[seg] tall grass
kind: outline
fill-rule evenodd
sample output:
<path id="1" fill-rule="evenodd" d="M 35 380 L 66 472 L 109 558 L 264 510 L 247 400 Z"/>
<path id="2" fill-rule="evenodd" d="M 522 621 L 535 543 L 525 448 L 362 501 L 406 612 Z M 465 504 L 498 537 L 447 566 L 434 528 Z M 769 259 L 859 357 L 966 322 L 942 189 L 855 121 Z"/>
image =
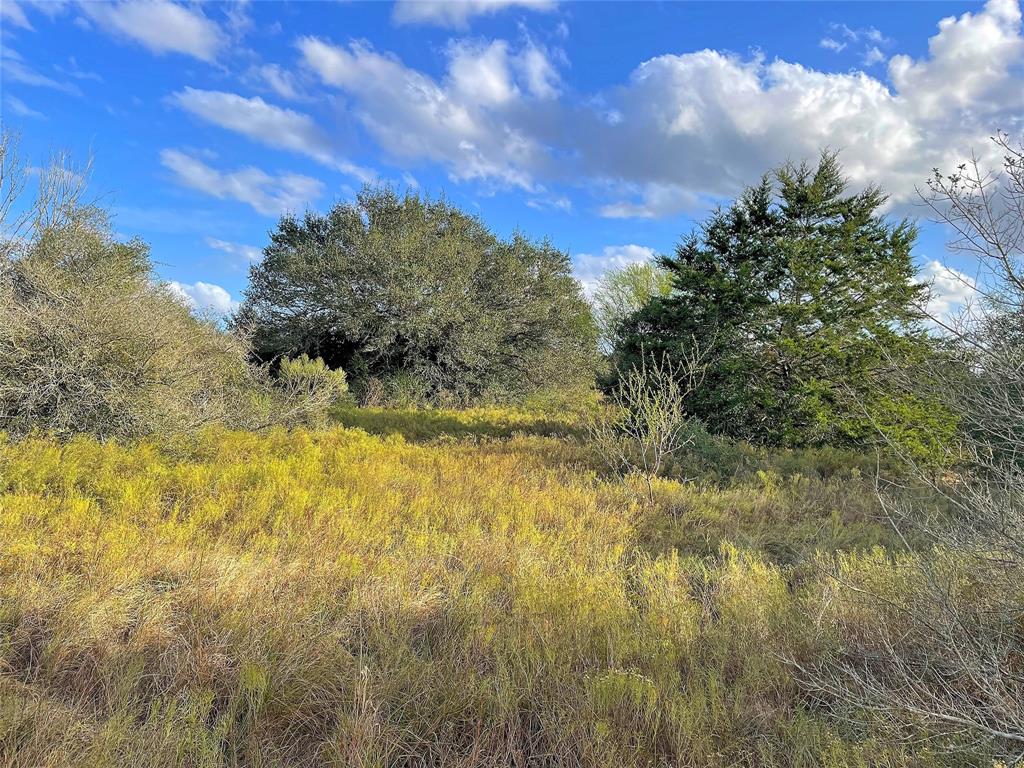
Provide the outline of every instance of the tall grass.
<path id="1" fill-rule="evenodd" d="M 874 738 L 870 720 L 841 721 L 799 691 L 787 659 L 810 659 L 837 642 L 836 626 L 850 627 L 856 615 L 839 605 L 808 552 L 843 547 L 843 568 L 889 559 L 872 545 L 887 542 L 882 528 L 871 521 L 869 487 L 859 478 L 761 477 L 723 487 L 658 482 L 654 509 L 620 482 L 598 475 L 581 443 L 565 438 L 523 433 L 501 440 L 452 439 L 410 443 L 398 430 L 335 429 L 261 434 L 212 430 L 195 437 L 120 444 L 80 438 L 61 444 L 42 437 L 0 442 L 0 764 L 7 766 L 870 766 L 948 765 L 947 757 L 932 748 Z M 769 528 L 783 541 L 784 558 L 765 541 Z"/>

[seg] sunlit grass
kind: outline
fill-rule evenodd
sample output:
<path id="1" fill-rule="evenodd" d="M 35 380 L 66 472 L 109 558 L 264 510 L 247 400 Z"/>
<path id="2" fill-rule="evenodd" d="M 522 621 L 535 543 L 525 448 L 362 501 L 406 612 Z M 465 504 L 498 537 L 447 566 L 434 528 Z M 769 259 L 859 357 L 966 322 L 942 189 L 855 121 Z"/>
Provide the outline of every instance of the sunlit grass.
<path id="1" fill-rule="evenodd" d="M 657 509 L 646 507 L 628 485 L 599 473 L 568 425 L 528 414 L 349 411 L 340 420 L 369 428 L 251 434 L 213 430 L 197 438 L 121 445 L 80 438 L 63 445 L 44 438 L 0 443 L 0 764 L 13 766 L 320 765 L 353 766 L 544 766 L 923 765 L 929 756 L 829 722 L 802 697 L 785 658 L 809 658 L 835 639 L 822 610 L 829 595 L 810 570 L 786 564 L 804 550 L 865 547 L 885 541 L 864 500 L 832 503 L 845 494 L 867 493 L 861 480 L 774 477 L 727 488 L 659 482 Z M 766 542 L 771 529 L 787 557 L 779 557 Z"/>

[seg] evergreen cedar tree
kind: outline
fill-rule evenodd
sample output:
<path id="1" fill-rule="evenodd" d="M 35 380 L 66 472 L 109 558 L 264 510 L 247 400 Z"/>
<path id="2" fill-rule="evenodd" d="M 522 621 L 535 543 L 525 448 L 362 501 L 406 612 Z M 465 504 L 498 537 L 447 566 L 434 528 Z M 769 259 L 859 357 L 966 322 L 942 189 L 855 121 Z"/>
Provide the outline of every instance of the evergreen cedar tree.
<path id="1" fill-rule="evenodd" d="M 918 231 L 907 220 L 891 223 L 878 212 L 887 198 L 876 186 L 851 194 L 835 154 L 823 153 L 817 166 L 788 164 L 746 191 L 730 207 L 718 210 L 660 262 L 672 279 L 670 295 L 654 298 L 621 324 L 615 358 L 620 369 L 637 363 L 643 355 L 678 357 L 696 342 L 705 351 L 709 368 L 703 384 L 691 398 L 690 411 L 713 431 L 767 445 L 863 444 L 883 432 L 919 457 L 935 449 L 935 441 L 950 433 L 949 416 L 935 404 L 886 385 L 886 371 L 911 366 L 930 352 L 931 343 L 922 327 L 919 305 L 925 289 L 916 283 L 911 251 Z"/>
<path id="2" fill-rule="evenodd" d="M 591 312 L 572 273 L 569 257 L 546 242 L 534 242 L 517 233 L 507 240 L 500 239 L 478 219 L 445 202 L 410 193 L 400 196 L 388 189 L 365 187 L 354 202 L 337 205 L 324 216 L 308 211 L 303 218 L 282 217 L 261 262 L 251 268 L 250 285 L 233 323 L 251 333 L 257 357 L 265 361 L 303 354 L 322 358 L 333 368 L 342 367 L 357 390 L 372 378 L 412 380 L 424 397 L 459 402 L 522 397 L 538 390 L 591 386 L 597 361 L 596 332 Z"/>

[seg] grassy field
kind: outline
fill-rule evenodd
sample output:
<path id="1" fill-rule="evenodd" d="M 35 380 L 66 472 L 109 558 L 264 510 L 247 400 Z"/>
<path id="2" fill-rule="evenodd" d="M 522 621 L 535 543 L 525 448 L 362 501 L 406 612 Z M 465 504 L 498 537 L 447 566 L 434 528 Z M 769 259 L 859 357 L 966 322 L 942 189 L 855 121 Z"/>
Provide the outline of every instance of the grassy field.
<path id="1" fill-rule="evenodd" d="M 687 484 L 659 480 L 653 507 L 618 478 L 609 477 L 571 424 L 513 411 L 401 412 L 366 410 L 339 413 L 342 426 L 320 432 L 208 432 L 197 438 L 121 445 L 90 440 L 0 442 L 0 764 L 7 766 L 901 766 L 950 765 L 949 757 L 926 742 L 886 740 L 875 724 L 803 694 L 789 661 L 811 664 L 847 631 L 868 631 L 878 618 L 838 591 L 826 571 L 857 572 L 904 590 L 888 529 L 878 521 L 872 484 L 838 454 L 753 456 Z"/>

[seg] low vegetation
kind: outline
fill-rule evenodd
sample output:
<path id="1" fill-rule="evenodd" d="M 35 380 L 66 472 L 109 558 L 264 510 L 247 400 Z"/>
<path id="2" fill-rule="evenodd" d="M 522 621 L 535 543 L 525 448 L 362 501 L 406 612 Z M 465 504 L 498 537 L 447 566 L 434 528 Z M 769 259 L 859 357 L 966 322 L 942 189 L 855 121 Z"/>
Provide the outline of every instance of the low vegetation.
<path id="1" fill-rule="evenodd" d="M 836 643 L 840 617 L 871 633 L 876 619 L 842 600 L 820 572 L 826 563 L 876 572 L 898 583 L 874 545 L 898 543 L 873 517 L 877 507 L 870 484 L 853 471 L 823 469 L 813 455 L 795 456 L 788 475 L 770 467 L 723 486 L 656 483 L 656 506 L 646 505 L 613 477 L 605 477 L 585 442 L 528 434 L 411 442 L 399 435 L 336 427 L 329 431 L 206 432 L 197 438 L 143 441 L 128 447 L 82 437 L 63 444 L 37 437 L 0 445 L 0 586 L 3 665 L 0 760 L 11 765 L 641 765 L 667 763 L 678 765 L 947 765 L 928 748 L 901 748 L 872 738 L 870 715 L 858 727 L 836 724 L 795 683 L 787 658 L 813 660 Z"/>

